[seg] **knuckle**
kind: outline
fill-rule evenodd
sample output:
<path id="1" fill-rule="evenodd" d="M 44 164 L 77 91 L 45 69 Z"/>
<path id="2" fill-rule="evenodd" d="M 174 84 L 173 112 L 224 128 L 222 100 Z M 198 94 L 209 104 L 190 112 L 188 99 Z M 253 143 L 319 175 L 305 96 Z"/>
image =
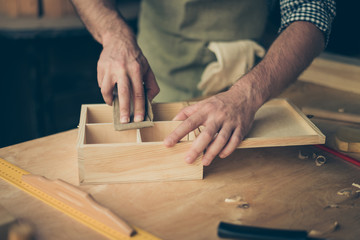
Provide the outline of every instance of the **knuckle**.
<path id="1" fill-rule="evenodd" d="M 141 68 L 140 64 L 138 64 L 137 62 L 135 63 L 130 66 L 130 70 L 135 74 L 140 74 L 141 72 Z"/>
<path id="2" fill-rule="evenodd" d="M 229 136 L 226 134 L 227 135 L 220 133 L 217 135 L 217 141 L 223 145 L 225 145 L 228 141 Z"/>
<path id="3" fill-rule="evenodd" d="M 190 129 L 194 129 L 198 126 L 197 125 L 196 123 L 193 119 L 189 118 L 185 120 L 183 124 L 187 127 L 186 128 Z"/>
<path id="4" fill-rule="evenodd" d="M 143 91 L 135 91 L 134 94 L 134 98 L 137 99 L 144 99 L 144 95 L 145 96 Z"/>
<path id="5" fill-rule="evenodd" d="M 214 136 L 214 134 L 212 133 L 213 132 L 207 129 L 204 129 L 206 130 L 202 132 L 203 136 L 207 138 L 208 139 L 212 139 Z"/>

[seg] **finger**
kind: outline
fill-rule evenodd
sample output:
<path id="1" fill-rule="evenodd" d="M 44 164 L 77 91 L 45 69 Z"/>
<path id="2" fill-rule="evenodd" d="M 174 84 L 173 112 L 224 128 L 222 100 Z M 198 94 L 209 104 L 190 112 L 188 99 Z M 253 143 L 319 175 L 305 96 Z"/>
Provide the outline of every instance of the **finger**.
<path id="1" fill-rule="evenodd" d="M 144 77 L 144 82 L 147 95 L 148 98 L 151 102 L 155 96 L 160 92 L 160 89 L 156 81 L 156 79 L 153 72 L 152 71 L 150 67 L 149 68 Z"/>
<path id="2" fill-rule="evenodd" d="M 144 89 L 140 67 L 141 66 L 136 64 L 130 69 L 129 73 L 130 79 L 131 77 L 132 91 L 132 95 L 133 99 L 130 99 L 133 101 L 134 111 L 134 122 L 140 122 L 144 120 L 145 110 L 145 104 Z"/>
<path id="3" fill-rule="evenodd" d="M 240 127 L 236 128 L 227 144 L 220 153 L 219 156 L 220 158 L 224 158 L 228 156 L 238 147 L 242 140 L 244 136 L 243 135 L 241 132 Z"/>
<path id="4" fill-rule="evenodd" d="M 194 105 L 189 106 L 182 109 L 173 119 L 173 121 L 183 121 L 190 117 L 193 114 L 199 109 L 199 105 L 198 104 L 194 104 Z"/>
<path id="5" fill-rule="evenodd" d="M 216 134 L 217 130 L 219 130 L 214 127 L 206 127 L 204 131 L 202 131 L 200 135 L 196 138 L 187 154 L 184 161 L 190 164 L 194 162 L 197 158 L 206 148 L 213 139 Z"/>
<path id="6" fill-rule="evenodd" d="M 130 100 L 131 95 L 130 92 L 131 88 L 129 80 L 126 74 L 122 73 L 119 77 L 118 82 L 117 80 L 118 94 L 119 103 L 120 117 L 120 122 L 123 123 L 128 123 L 130 120 Z"/>
<path id="7" fill-rule="evenodd" d="M 196 128 L 201 124 L 201 118 L 197 117 L 193 117 L 187 119 L 178 126 L 170 135 L 165 138 L 164 142 L 165 146 L 169 147 L 173 146 L 185 136 Z"/>
<path id="8" fill-rule="evenodd" d="M 108 105 L 112 105 L 113 96 L 113 92 L 114 84 L 111 80 L 110 76 L 109 75 L 105 73 L 102 83 L 101 88 L 101 92 L 104 100 Z"/>
<path id="9" fill-rule="evenodd" d="M 213 160 L 221 151 L 228 142 L 230 137 L 231 137 L 232 131 L 233 130 L 229 127 L 223 127 L 212 142 L 207 148 L 205 153 L 202 159 L 203 165 L 206 166 L 210 165 Z"/>
<path id="10" fill-rule="evenodd" d="M 102 67 L 101 66 L 100 61 L 98 61 L 97 68 L 97 76 L 98 86 L 101 88 L 104 76 L 104 71 Z"/>

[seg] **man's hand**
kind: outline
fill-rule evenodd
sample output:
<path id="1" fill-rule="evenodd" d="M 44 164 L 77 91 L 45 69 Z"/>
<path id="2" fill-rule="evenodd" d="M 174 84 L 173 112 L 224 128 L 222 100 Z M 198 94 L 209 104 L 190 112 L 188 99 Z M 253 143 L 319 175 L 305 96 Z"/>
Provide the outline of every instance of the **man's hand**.
<path id="1" fill-rule="evenodd" d="M 159 93 L 159 88 L 157 84 L 153 73 L 146 59 L 143 55 L 136 41 L 134 34 L 121 15 L 117 8 L 115 0 L 72 0 L 73 3 L 79 15 L 86 26 L 96 40 L 104 47 L 98 62 L 98 83 L 102 93 L 105 102 L 111 106 L 113 98 L 113 90 L 116 82 L 118 90 L 120 111 L 120 121 L 126 124 L 130 119 L 130 104 L 133 103 L 134 117 L 135 122 L 143 121 L 145 112 L 145 95 L 151 100 Z"/>
<path id="2" fill-rule="evenodd" d="M 120 112 L 120 119 L 121 123 L 127 123 L 130 119 L 130 101 L 133 101 L 134 113 L 134 121 L 139 122 L 144 120 L 146 96 L 151 100 L 159 93 L 159 88 L 157 84 L 153 73 L 147 61 L 137 44 L 134 36 L 130 33 L 126 34 L 122 34 L 122 37 L 110 36 L 104 38 L 103 45 L 103 49 L 98 62 L 98 83 L 104 99 L 107 104 L 111 105 L 113 100 L 113 90 L 116 83 L 118 89 Z M 145 86 L 146 95 L 143 91 Z"/>
<path id="3" fill-rule="evenodd" d="M 248 73 L 236 82 L 228 92 L 221 93 L 187 108 L 183 109 L 175 118 L 175 120 L 185 120 L 180 126 L 163 141 L 166 146 L 172 146 L 178 142 L 184 136 L 199 126 L 203 125 L 205 129 L 196 139 L 193 143 L 186 157 L 185 162 L 192 163 L 201 152 L 206 150 L 203 160 L 203 165 L 209 165 L 218 153 L 221 159 L 229 155 L 238 145 L 250 129 L 255 113 L 265 101 L 281 92 L 290 82 L 295 80 L 299 75 L 324 48 L 324 37 L 322 32 L 313 24 L 299 21 L 293 23 L 282 32 L 272 45 L 263 60 Z"/>
<path id="4" fill-rule="evenodd" d="M 183 120 L 183 122 L 166 138 L 164 142 L 166 146 L 171 147 L 187 134 L 193 130 L 200 126 L 204 126 L 203 130 L 195 140 L 187 154 L 185 160 L 189 164 L 194 162 L 201 153 L 206 150 L 202 160 L 204 166 L 209 165 L 218 154 L 222 159 L 231 154 L 237 147 L 250 129 L 252 124 L 257 107 L 251 101 L 248 94 L 241 94 L 242 90 L 235 86 L 226 92 L 218 94 L 189 107 L 184 108 L 173 120 Z"/>

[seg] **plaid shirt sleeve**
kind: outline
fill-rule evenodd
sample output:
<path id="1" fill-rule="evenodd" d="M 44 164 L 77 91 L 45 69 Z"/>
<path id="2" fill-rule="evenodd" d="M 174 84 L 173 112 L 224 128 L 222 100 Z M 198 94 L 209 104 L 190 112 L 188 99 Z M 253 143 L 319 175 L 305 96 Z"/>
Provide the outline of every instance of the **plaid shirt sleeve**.
<path id="1" fill-rule="evenodd" d="M 283 30 L 293 22 L 298 21 L 305 21 L 313 23 L 316 27 L 324 33 L 325 39 L 325 46 L 328 42 L 331 29 L 331 25 L 334 18 L 336 14 L 336 5 L 335 0 L 280 0 L 281 25 L 279 31 L 280 32 Z"/>

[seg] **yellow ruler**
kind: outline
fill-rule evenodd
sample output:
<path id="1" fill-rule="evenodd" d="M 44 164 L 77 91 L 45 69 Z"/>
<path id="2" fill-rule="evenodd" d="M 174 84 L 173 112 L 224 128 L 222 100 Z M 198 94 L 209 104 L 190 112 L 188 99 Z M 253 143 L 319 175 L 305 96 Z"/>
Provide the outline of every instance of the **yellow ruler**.
<path id="1" fill-rule="evenodd" d="M 80 197 L 84 196 L 87 200 L 83 202 L 81 198 L 81 203 L 88 201 L 90 202 L 89 207 L 90 209 L 95 202 L 91 198 L 89 201 L 89 195 L 69 184 L 60 180 L 52 181 L 40 176 L 34 175 L 12 164 L 1 158 L 0 159 L 0 178 L 1 178 L 33 196 L 64 213 L 110 239 L 127 240 L 160 240 L 160 239 L 138 228 L 134 227 L 136 233 L 130 236 L 125 235 L 123 232 L 119 231 L 118 226 L 115 224 L 117 219 L 115 215 L 108 210 L 98 205 L 92 208 L 97 209 L 105 210 L 106 214 L 110 221 L 102 220 L 100 215 L 94 211 L 82 211 L 82 209 L 72 207 L 67 200 L 70 197 L 60 198 L 48 191 L 47 190 L 47 185 L 49 190 L 54 188 L 58 189 L 65 188 L 71 192 L 75 192 L 75 196 L 79 195 Z M 64 191 L 58 196 L 66 194 Z M 85 203 L 83 209 L 88 207 Z"/>

